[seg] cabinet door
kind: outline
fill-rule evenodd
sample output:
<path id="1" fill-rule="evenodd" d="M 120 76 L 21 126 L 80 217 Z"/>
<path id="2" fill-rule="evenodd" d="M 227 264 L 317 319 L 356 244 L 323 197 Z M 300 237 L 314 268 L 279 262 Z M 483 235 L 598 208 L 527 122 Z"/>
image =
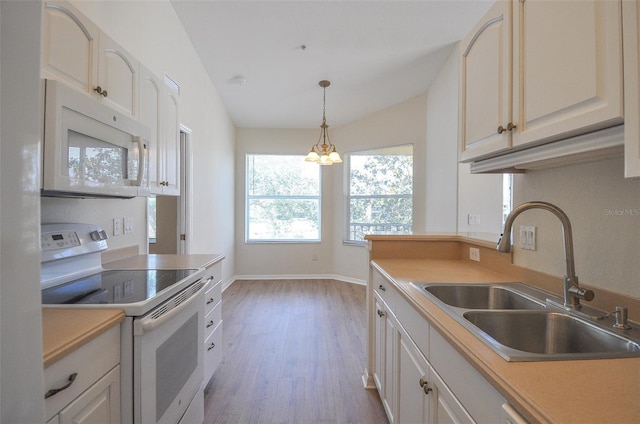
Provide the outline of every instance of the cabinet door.
<path id="1" fill-rule="evenodd" d="M 505 150 L 511 147 L 511 131 L 498 131 L 499 127 L 506 128 L 511 120 L 511 89 L 512 53 L 511 44 L 512 34 L 511 15 L 511 2 L 498 1 L 462 42 L 460 77 L 460 101 L 459 133 L 461 148 L 461 160 L 465 161 L 478 157 Z"/>
<path id="2" fill-rule="evenodd" d="M 640 8 L 637 1 L 626 0 L 622 2 L 623 12 L 624 64 L 625 110 L 625 123 L 624 127 L 625 135 L 625 174 L 626 178 L 635 177 L 640 177 Z"/>
<path id="3" fill-rule="evenodd" d="M 99 29 L 89 20 L 79 13 L 68 3 L 60 2 L 45 2 L 43 9 L 41 59 L 42 77 L 57 80 L 86 94 L 94 96 L 94 89 L 97 85 L 98 75 L 97 69 Z"/>
<path id="4" fill-rule="evenodd" d="M 437 373 L 431 367 L 429 377 L 429 384 L 434 386 L 431 395 L 431 411 L 430 418 L 428 422 L 442 424 L 442 423 L 463 424 L 475 424 L 475 420 L 470 415 L 453 393 L 446 385 Z"/>
<path id="5" fill-rule="evenodd" d="M 118 365 L 77 398 L 68 406 L 60 412 L 60 424 L 66 424 L 111 423 L 115 424 L 121 422 L 120 409 L 120 366 Z"/>
<path id="6" fill-rule="evenodd" d="M 180 195 L 180 132 L 178 108 L 179 104 L 179 99 L 178 95 L 169 89 L 165 87 L 164 108 L 164 121 L 163 125 L 164 131 L 163 137 L 164 141 L 163 147 L 164 151 L 164 169 L 163 194 L 168 195 Z"/>
<path id="7" fill-rule="evenodd" d="M 398 396 L 399 402 L 398 407 L 397 422 L 410 424 L 423 423 L 429 422 L 427 418 L 431 415 L 430 406 L 430 395 L 432 398 L 433 384 L 430 380 L 430 369 L 427 361 L 412 342 L 406 333 L 400 332 L 399 336 L 398 383 Z"/>
<path id="8" fill-rule="evenodd" d="M 161 106 L 162 96 L 162 83 L 160 79 L 154 75 L 144 66 L 140 66 L 139 121 L 150 129 L 149 162 L 149 188 L 151 193 L 156 194 L 162 194 L 162 185 L 159 184 L 162 180 L 161 169 L 161 165 L 163 161 L 162 150 L 160 143 L 160 136 L 161 132 L 160 127 L 162 120 L 162 110 Z"/>
<path id="9" fill-rule="evenodd" d="M 128 53 L 103 32 L 100 36 L 100 50 L 98 80 L 103 93 L 98 96 L 104 103 L 124 114 L 137 118 L 138 112 L 137 107 L 137 103 L 139 63 Z"/>
<path id="10" fill-rule="evenodd" d="M 516 12 L 513 20 L 514 30 L 514 76 L 517 80 L 513 95 L 514 123 L 517 127 L 513 134 L 513 146 L 517 147 L 557 140 L 623 123 L 623 110 L 621 15 L 621 2 L 604 0 L 558 1 L 527 0 L 516 2 Z"/>

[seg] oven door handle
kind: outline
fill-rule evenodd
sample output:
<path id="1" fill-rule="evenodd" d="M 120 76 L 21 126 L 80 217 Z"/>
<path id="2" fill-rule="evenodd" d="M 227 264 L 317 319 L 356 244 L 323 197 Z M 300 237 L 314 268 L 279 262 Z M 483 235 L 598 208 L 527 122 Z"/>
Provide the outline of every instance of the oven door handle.
<path id="1" fill-rule="evenodd" d="M 208 286 L 208 280 L 195 292 L 192 295 L 177 306 L 157 317 L 153 314 L 144 318 L 137 323 L 139 324 L 135 330 L 135 335 L 141 335 L 145 333 L 151 332 L 170 320 L 184 310 L 190 307 L 192 303 L 197 301 Z"/>

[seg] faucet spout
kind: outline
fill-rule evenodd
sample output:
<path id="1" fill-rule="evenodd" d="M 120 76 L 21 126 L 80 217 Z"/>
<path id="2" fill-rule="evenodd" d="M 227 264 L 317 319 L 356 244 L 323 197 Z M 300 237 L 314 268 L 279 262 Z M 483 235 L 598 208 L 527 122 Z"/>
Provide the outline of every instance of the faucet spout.
<path id="1" fill-rule="evenodd" d="M 558 207 L 550 203 L 539 201 L 533 201 L 524 203 L 515 207 L 507 217 L 505 223 L 503 232 L 497 246 L 497 250 L 506 253 L 511 250 L 511 233 L 513 224 L 517 216 L 523 212 L 530 209 L 542 209 L 553 213 L 562 223 L 565 253 L 566 271 L 563 284 L 564 298 L 564 306 L 569 308 L 576 309 L 580 309 L 580 298 L 589 301 L 594 298 L 594 293 L 590 290 L 586 290 L 579 287 L 578 278 L 575 274 L 573 243 L 571 224 L 569 219 L 565 212 Z"/>

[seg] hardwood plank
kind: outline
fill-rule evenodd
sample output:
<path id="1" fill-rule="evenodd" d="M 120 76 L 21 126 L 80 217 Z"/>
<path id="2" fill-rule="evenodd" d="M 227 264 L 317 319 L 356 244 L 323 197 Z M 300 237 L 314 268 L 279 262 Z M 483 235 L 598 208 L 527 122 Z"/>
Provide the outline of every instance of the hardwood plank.
<path id="1" fill-rule="evenodd" d="M 324 424 L 361 423 L 372 424 L 388 422 L 376 390 L 365 390 L 360 379 L 365 367 L 366 326 L 365 287 L 332 280 L 248 280 L 235 282 L 223 292 L 223 337 L 225 348 L 222 363 L 205 391 L 205 423 L 215 424 L 238 423 L 287 423 Z"/>

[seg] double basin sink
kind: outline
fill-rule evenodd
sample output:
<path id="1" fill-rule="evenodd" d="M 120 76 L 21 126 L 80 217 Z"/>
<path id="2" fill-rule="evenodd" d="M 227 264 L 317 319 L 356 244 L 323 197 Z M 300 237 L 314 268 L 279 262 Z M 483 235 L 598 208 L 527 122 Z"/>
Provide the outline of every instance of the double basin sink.
<path id="1" fill-rule="evenodd" d="M 425 295 L 507 361 L 532 361 L 640 357 L 640 328 L 636 327 L 625 330 L 619 330 L 612 327 L 616 320 L 592 308 L 585 307 L 580 311 L 569 311 L 562 307 L 562 298 L 522 283 L 471 284 L 457 283 L 438 284 L 434 283 L 411 283 Z"/>

